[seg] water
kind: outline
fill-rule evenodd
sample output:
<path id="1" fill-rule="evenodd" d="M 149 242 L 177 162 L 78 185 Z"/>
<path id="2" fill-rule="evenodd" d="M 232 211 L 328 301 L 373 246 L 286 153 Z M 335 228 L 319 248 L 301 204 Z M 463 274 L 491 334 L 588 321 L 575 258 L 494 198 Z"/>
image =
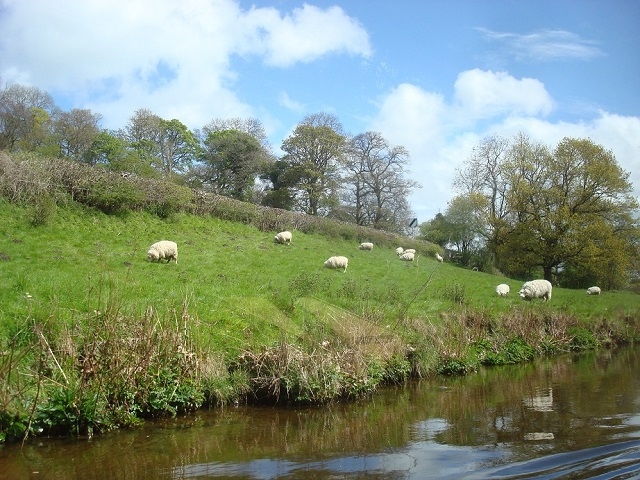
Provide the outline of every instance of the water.
<path id="1" fill-rule="evenodd" d="M 261 479 L 388 479 L 529 478 L 560 479 L 593 478 L 640 478 L 640 348 L 627 348 L 615 351 L 602 351 L 542 360 L 526 365 L 489 369 L 461 378 L 443 378 L 387 388 L 365 401 L 315 408 L 235 407 L 200 412 L 186 418 L 146 423 L 144 428 L 79 439 L 33 439 L 22 448 L 18 445 L 0 447 L 0 479 L 35 478 L 39 479 L 90 478 L 130 479 L 135 478 L 201 479 L 206 478 Z"/>

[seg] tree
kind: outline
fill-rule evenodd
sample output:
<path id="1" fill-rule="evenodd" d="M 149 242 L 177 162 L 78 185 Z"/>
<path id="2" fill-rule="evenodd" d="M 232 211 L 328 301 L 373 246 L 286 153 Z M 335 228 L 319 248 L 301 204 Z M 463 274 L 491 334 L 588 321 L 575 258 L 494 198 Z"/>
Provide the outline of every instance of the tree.
<path id="1" fill-rule="evenodd" d="M 56 110 L 53 98 L 47 93 L 35 87 L 29 87 L 17 84 L 13 84 L 0 89 L 0 149 L 9 150 L 21 150 L 32 151 L 48 143 L 51 132 L 50 127 L 51 118 Z"/>
<path id="2" fill-rule="evenodd" d="M 425 222 L 421 223 L 419 228 L 420 232 L 419 237 L 432 243 L 434 243 L 444 248 L 449 244 L 451 235 L 451 227 L 443 213 L 437 213 L 433 219 Z"/>
<path id="3" fill-rule="evenodd" d="M 407 197 L 412 189 L 418 186 L 417 182 L 404 178 L 404 168 L 409 159 L 408 151 L 402 146 L 391 147 L 380 133 L 371 131 L 355 136 L 349 143 L 348 152 L 343 163 L 345 174 L 342 179 L 345 203 L 353 221 L 360 225 L 369 225 L 375 228 L 400 231 L 404 229 L 410 216 Z"/>
<path id="4" fill-rule="evenodd" d="M 478 257 L 484 249 L 486 244 L 486 223 L 482 212 L 486 211 L 487 198 L 481 193 L 467 193 L 469 194 L 456 196 L 450 201 L 444 214 L 438 213 L 432 220 L 421 225 L 420 229 L 422 238 L 442 246 L 457 251 L 456 260 L 463 265 L 469 265 L 473 257 Z"/>
<path id="5" fill-rule="evenodd" d="M 170 177 L 174 174 L 181 174 L 186 172 L 189 167 L 196 159 L 199 151 L 199 144 L 195 134 L 177 119 L 165 120 L 145 109 L 141 109 L 136 111 L 123 132 L 123 136 L 138 153 L 141 159 L 147 162 L 164 176 Z"/>
<path id="6" fill-rule="evenodd" d="M 143 161 L 135 150 L 131 148 L 127 141 L 115 133 L 104 130 L 97 134 L 88 150 L 84 153 L 82 161 L 92 166 L 99 165 L 103 165 L 112 171 L 133 173 L 144 176 L 152 176 L 155 170 L 150 166 L 148 162 Z"/>
<path id="7" fill-rule="evenodd" d="M 212 186 L 217 193 L 247 202 L 251 197 L 252 192 L 256 177 L 263 169 L 263 163 L 267 156 L 258 140 L 250 134 L 237 130 L 210 131 L 204 143 L 204 151 L 202 156 L 203 166 L 199 175 L 203 182 Z"/>
<path id="8" fill-rule="evenodd" d="M 265 152 L 271 154 L 271 149 L 265 129 L 263 125 L 259 119 L 253 117 L 244 119 L 237 117 L 225 119 L 216 118 L 203 127 L 204 138 L 206 138 L 210 133 L 227 130 L 234 130 L 245 133 L 255 138 L 259 143 Z"/>
<path id="9" fill-rule="evenodd" d="M 474 148 L 471 156 L 466 163 L 464 169 L 459 169 L 454 180 L 454 187 L 464 196 L 475 196 L 479 194 L 485 197 L 486 201 L 480 202 L 478 196 L 473 203 L 482 210 L 475 212 L 476 217 L 483 217 L 485 225 L 480 231 L 485 237 L 492 263 L 500 265 L 501 259 L 497 255 L 502 237 L 502 233 L 506 226 L 506 218 L 510 213 L 507 198 L 508 186 L 506 163 L 510 155 L 515 151 L 507 139 L 497 136 L 490 136 L 485 138 Z M 520 135 L 516 140 L 516 144 L 525 138 Z"/>
<path id="10" fill-rule="evenodd" d="M 88 109 L 73 109 L 68 112 L 60 112 L 57 116 L 53 123 L 53 129 L 59 144 L 61 155 L 68 158 L 78 161 L 82 160 L 100 131 L 99 126 L 101 115 L 93 113 Z"/>
<path id="11" fill-rule="evenodd" d="M 552 153 L 539 150 L 529 151 L 524 150 L 522 155 L 512 157 L 508 165 L 510 173 L 508 201 L 514 214 L 510 232 L 506 235 L 503 248 L 519 259 L 520 267 L 540 267 L 546 280 L 552 280 L 553 274 L 560 274 L 564 268 L 586 268 L 594 264 L 594 258 L 607 256 L 609 273 L 601 271 L 598 278 L 603 281 L 614 282 L 613 275 L 617 275 L 628 267 L 630 261 L 628 248 L 618 248 L 614 256 L 608 249 L 622 232 L 632 231 L 638 227 L 632 220 L 632 212 L 639 207 L 636 201 L 631 195 L 632 187 L 628 179 L 629 175 L 620 168 L 611 152 L 587 139 L 564 138 Z"/>
<path id="12" fill-rule="evenodd" d="M 274 208 L 279 208 L 287 210 L 292 210 L 294 203 L 293 182 L 286 176 L 289 169 L 289 164 L 283 160 L 278 160 L 268 164 L 261 174 L 261 179 L 271 185 L 262 200 L 262 205 L 268 206 Z"/>
<path id="13" fill-rule="evenodd" d="M 287 186 L 293 194 L 295 203 L 298 208 L 308 214 L 317 215 L 322 212 L 326 213 L 337 204 L 336 194 L 338 183 L 338 165 L 344 154 L 346 143 L 345 137 L 340 133 L 341 127 L 335 118 L 326 114 L 316 114 L 306 118 L 282 144 L 282 149 L 285 153 L 282 159 L 287 165 L 283 177 L 286 181 Z"/>

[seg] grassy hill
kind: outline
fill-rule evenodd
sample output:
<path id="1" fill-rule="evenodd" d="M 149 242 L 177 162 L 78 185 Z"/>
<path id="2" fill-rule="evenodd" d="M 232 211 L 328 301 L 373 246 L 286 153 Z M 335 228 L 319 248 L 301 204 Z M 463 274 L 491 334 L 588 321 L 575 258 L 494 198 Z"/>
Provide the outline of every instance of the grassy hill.
<path id="1" fill-rule="evenodd" d="M 38 428 L 54 433 L 85 432 L 133 424 L 147 415 L 172 414 L 206 404 L 248 400 L 319 402 L 364 395 L 382 382 L 399 381 L 413 375 L 463 373 L 482 364 L 501 364 L 528 360 L 534 355 L 634 341 L 639 338 L 640 296 L 625 292 L 605 292 L 600 296 L 586 296 L 585 291 L 554 288 L 551 302 L 524 302 L 516 296 L 522 281 L 464 269 L 434 260 L 435 246 L 406 239 L 407 245 L 420 248 L 415 262 L 401 262 L 394 253 L 395 243 L 378 244 L 371 252 L 358 250 L 359 241 L 378 240 L 361 229 L 356 237 L 324 231 L 301 231 L 292 226 L 292 245 L 274 244 L 275 231 L 213 216 L 176 212 L 164 218 L 143 211 L 108 213 L 73 202 L 50 205 L 44 221 L 34 222 L 37 206 L 0 200 L 0 440 L 19 437 Z M 145 259 L 149 245 L 164 238 L 179 243 L 178 263 L 150 263 Z M 323 269 L 323 262 L 332 255 L 348 256 L 348 272 Z M 502 299 L 495 294 L 496 284 L 509 283 L 512 295 Z"/>

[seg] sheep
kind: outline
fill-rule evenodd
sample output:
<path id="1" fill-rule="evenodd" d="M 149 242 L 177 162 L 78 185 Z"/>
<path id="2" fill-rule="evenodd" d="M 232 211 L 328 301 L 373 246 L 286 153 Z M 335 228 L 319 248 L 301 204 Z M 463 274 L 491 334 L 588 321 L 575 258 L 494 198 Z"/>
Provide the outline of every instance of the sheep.
<path id="1" fill-rule="evenodd" d="M 529 301 L 535 298 L 542 298 L 543 301 L 547 301 L 551 299 L 552 293 L 552 285 L 549 281 L 541 279 L 537 279 L 539 280 L 534 280 L 524 283 L 520 291 L 519 292 L 519 296 L 525 300 Z"/>
<path id="2" fill-rule="evenodd" d="M 362 250 L 372 251 L 374 247 L 374 244 L 369 242 L 364 242 L 359 245 L 359 249 Z"/>
<path id="3" fill-rule="evenodd" d="M 435 257 L 438 262 L 443 262 L 444 260 L 444 259 L 438 252 L 437 254 L 436 252 Z"/>
<path id="4" fill-rule="evenodd" d="M 413 261 L 414 259 L 415 254 L 411 252 L 407 252 L 405 251 L 399 258 L 400 260 L 407 261 Z"/>
<path id="5" fill-rule="evenodd" d="M 162 259 L 166 259 L 168 264 L 173 258 L 177 265 L 178 252 L 176 243 L 172 241 L 162 240 L 151 245 L 148 251 L 147 256 L 148 261 L 156 261 L 160 262 Z"/>
<path id="6" fill-rule="evenodd" d="M 601 291 L 600 287 L 594 286 L 590 287 L 586 290 L 587 295 L 600 295 Z"/>
<path id="7" fill-rule="evenodd" d="M 274 238 L 274 242 L 282 244 L 290 244 L 292 240 L 292 233 L 289 231 L 285 231 L 278 233 Z"/>
<path id="8" fill-rule="evenodd" d="M 337 269 L 344 268 L 344 272 L 345 274 L 348 266 L 348 258 L 343 256 L 332 256 L 324 262 L 324 267 L 333 269 Z"/>
<path id="9" fill-rule="evenodd" d="M 510 289 L 509 285 L 505 284 L 501 284 L 496 287 L 496 293 L 500 296 L 506 296 L 510 293 Z"/>
<path id="10" fill-rule="evenodd" d="M 405 249 L 403 253 L 411 253 L 415 255 L 416 254 L 416 250 L 414 249 Z"/>
<path id="11" fill-rule="evenodd" d="M 400 256 L 401 255 L 402 255 L 404 251 L 403 247 L 397 247 L 395 251 L 396 255 Z"/>

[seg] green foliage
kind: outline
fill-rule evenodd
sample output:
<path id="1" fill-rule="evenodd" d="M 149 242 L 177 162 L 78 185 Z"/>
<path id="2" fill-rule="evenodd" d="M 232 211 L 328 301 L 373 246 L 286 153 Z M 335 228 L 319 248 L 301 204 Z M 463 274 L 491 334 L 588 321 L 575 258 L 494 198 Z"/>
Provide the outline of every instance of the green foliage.
<path id="1" fill-rule="evenodd" d="M 504 345 L 494 345 L 490 340 L 486 339 L 482 340 L 476 344 L 477 355 L 481 363 L 485 365 L 503 365 L 527 362 L 533 360 L 536 355 L 535 349 L 520 337 L 509 339 Z"/>
<path id="2" fill-rule="evenodd" d="M 598 341 L 593 332 L 592 332 L 585 328 L 577 327 L 573 327 L 568 330 L 568 334 L 571 336 L 570 347 L 573 350 L 586 350 L 596 348 L 598 345 Z"/>

